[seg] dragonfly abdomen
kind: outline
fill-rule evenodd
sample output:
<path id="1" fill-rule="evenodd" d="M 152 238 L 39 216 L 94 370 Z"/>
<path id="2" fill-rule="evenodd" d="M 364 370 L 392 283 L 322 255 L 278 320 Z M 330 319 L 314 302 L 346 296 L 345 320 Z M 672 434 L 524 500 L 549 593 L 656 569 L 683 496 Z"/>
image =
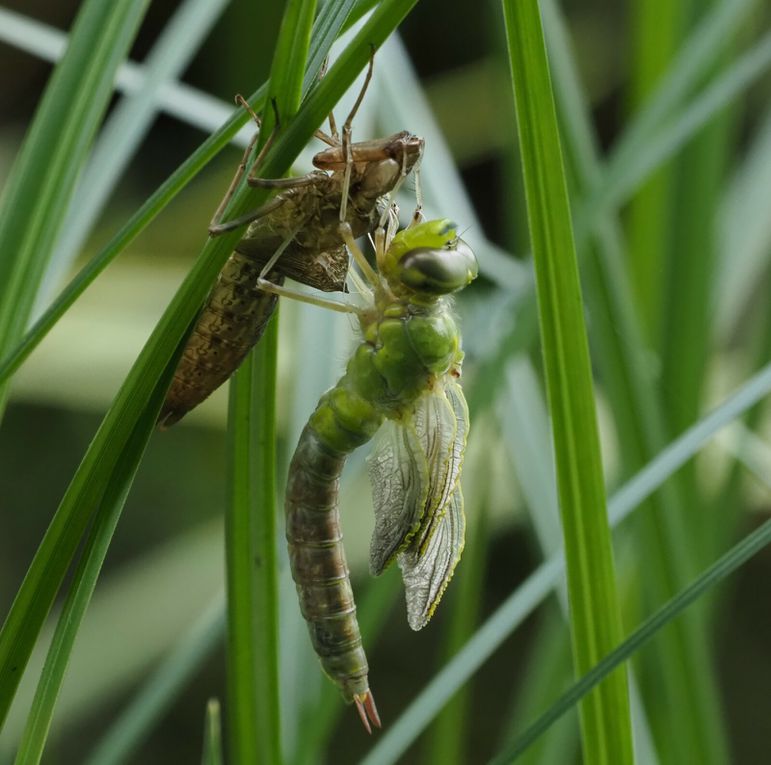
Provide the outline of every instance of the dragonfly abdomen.
<path id="1" fill-rule="evenodd" d="M 286 531 L 291 569 L 297 590 L 302 613 L 307 622 L 313 646 L 327 675 L 340 687 L 347 701 L 365 700 L 369 693 L 367 676 L 368 667 L 355 614 L 356 610 L 340 530 L 338 506 L 338 488 L 340 476 L 347 454 L 329 448 L 311 426 L 307 425 L 304 429 L 290 467 L 286 498 Z"/>

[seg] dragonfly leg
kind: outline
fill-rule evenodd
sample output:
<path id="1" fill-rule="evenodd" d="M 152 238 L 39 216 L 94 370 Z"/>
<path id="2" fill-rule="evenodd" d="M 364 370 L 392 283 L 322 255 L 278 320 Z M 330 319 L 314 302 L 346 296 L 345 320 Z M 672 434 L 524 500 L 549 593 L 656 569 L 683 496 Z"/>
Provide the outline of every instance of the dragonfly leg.
<path id="1" fill-rule="evenodd" d="M 317 183 L 320 178 L 328 178 L 327 174 L 322 171 L 315 170 L 301 176 L 275 179 L 269 179 L 249 176 L 248 181 L 249 185 L 253 187 L 279 189 L 283 190 L 313 185 Z"/>
<path id="2" fill-rule="evenodd" d="M 225 195 L 218 206 L 209 224 L 209 232 L 211 236 L 216 236 L 231 230 L 236 229 L 277 208 L 275 207 L 267 208 L 271 203 L 255 211 L 254 217 L 245 216 L 226 222 L 221 221 L 225 211 L 232 198 L 240 181 L 244 174 L 251 154 L 256 144 L 260 134 L 256 132 L 249 142 Z M 277 110 L 276 112 L 276 121 L 274 129 L 254 161 L 250 176 L 263 160 L 266 152 L 274 140 L 279 124 Z M 237 94 L 235 99 L 250 115 L 259 128 L 261 127 L 261 120 L 243 96 Z M 274 101 L 272 108 L 276 109 Z"/>
<path id="3" fill-rule="evenodd" d="M 418 163 L 414 168 L 415 189 L 416 201 L 416 207 L 410 223 L 408 227 L 410 228 L 425 221 L 425 217 L 423 213 L 423 200 L 422 187 L 420 181 L 420 168 Z"/>
<path id="4" fill-rule="evenodd" d="M 346 313 L 359 315 L 361 312 L 359 308 L 351 304 L 320 297 L 275 284 L 267 279 L 259 278 L 256 286 L 262 291 L 277 295 L 342 313 Z"/>
<path id="5" fill-rule="evenodd" d="M 345 220 L 339 224 L 339 230 L 341 237 L 350 251 L 352 256 L 365 278 L 373 288 L 380 286 L 380 280 L 377 274 L 367 260 L 364 254 L 358 246 L 353 236 L 351 226 Z"/>
<path id="6" fill-rule="evenodd" d="M 213 219 L 208 228 L 210 236 L 215 237 L 227 232 L 240 228 L 254 221 L 271 213 L 285 203 L 286 199 L 280 196 L 278 196 L 251 212 L 239 217 L 223 223 Z"/>
<path id="7" fill-rule="evenodd" d="M 341 196 L 340 221 L 344 222 L 347 217 L 347 207 L 353 161 L 352 144 L 352 122 L 361 104 L 372 78 L 374 63 L 374 47 L 373 47 L 365 80 L 357 98 L 343 126 L 342 135 L 342 152 L 345 162 L 345 170 Z"/>
<path id="8" fill-rule="evenodd" d="M 312 295 L 273 283 L 268 277 L 288 245 L 292 242 L 298 229 L 296 229 L 287 236 L 262 269 L 257 280 L 257 287 L 265 292 L 330 309 L 338 312 L 359 314 L 360 310 L 351 304 Z"/>

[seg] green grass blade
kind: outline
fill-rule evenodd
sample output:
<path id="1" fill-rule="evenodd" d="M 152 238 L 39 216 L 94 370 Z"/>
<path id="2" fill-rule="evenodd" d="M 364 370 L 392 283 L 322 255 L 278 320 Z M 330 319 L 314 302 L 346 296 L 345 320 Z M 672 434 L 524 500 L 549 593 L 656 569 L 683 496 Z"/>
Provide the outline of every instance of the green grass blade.
<path id="1" fill-rule="evenodd" d="M 0 264 L 0 353 L 5 356 L 23 333 L 90 144 L 109 101 L 115 74 L 133 39 L 146 9 L 147 0 L 121 0 L 108 4 L 95 0 L 86 0 L 77 17 L 68 49 L 52 76 L 6 185 L 0 208 L 0 251 L 7 254 Z M 0 388 L 0 414 L 4 408 L 7 386 Z"/>
<path id="2" fill-rule="evenodd" d="M 432 680 L 389 728 L 364 760 L 365 765 L 384 765 L 396 762 L 462 684 L 466 682 L 506 639 L 562 581 L 564 561 L 560 553 L 551 556 L 530 575 L 485 622 L 463 648 Z M 608 505 L 611 524 L 614 528 L 641 506 L 643 502 L 723 428 L 771 393 L 771 364 L 768 364 L 711 413 L 670 444 L 613 495 Z"/>
<path id="3" fill-rule="evenodd" d="M 669 236 L 672 207 L 670 196 L 672 177 L 670 168 L 661 168 L 636 193 L 630 205 L 627 224 L 630 279 L 637 301 L 637 307 L 647 338 L 657 337 L 660 303 L 660 279 Z M 666 72 L 677 49 L 683 13 L 682 5 L 664 0 L 636 0 L 632 5 L 632 22 L 630 26 L 632 41 L 631 75 L 628 95 L 633 112 L 645 102 Z"/>
<path id="4" fill-rule="evenodd" d="M 538 634 L 530 650 L 524 680 L 504 736 L 498 749 L 503 749 L 506 743 L 515 739 L 526 721 L 532 716 L 534 710 L 549 709 L 554 698 L 571 683 L 572 671 L 569 640 L 565 629 L 564 618 L 556 608 L 547 606 L 548 610 L 538 628 Z M 574 762 L 577 753 L 579 742 L 578 717 L 571 715 L 550 728 L 547 735 L 540 739 L 522 756 L 521 761 L 524 765 L 549 765 L 553 763 Z"/>
<path id="5" fill-rule="evenodd" d="M 0 363 L 0 384 L 4 383 L 21 365 L 68 309 L 118 254 L 134 240 L 176 196 L 234 137 L 250 118 L 244 110 L 238 108 L 222 127 L 205 140 L 197 150 L 157 189 L 111 240 L 74 278 L 16 345 L 4 349 Z M 355 0 L 341 0 L 325 4 L 317 19 L 312 37 L 305 83 L 307 87 L 316 76 L 317 72 L 355 3 Z M 248 99 L 253 108 L 259 111 L 264 104 L 268 86 L 262 86 Z"/>
<path id="6" fill-rule="evenodd" d="M 224 597 L 220 597 L 208 608 L 182 638 L 179 644 L 142 686 L 130 703 L 113 723 L 84 762 L 85 765 L 118 765 L 125 763 L 149 733 L 154 723 L 165 713 L 194 673 L 209 656 L 222 639 L 225 625 Z"/>
<path id="7" fill-rule="evenodd" d="M 149 407 L 138 420 L 134 431 L 128 439 L 105 489 L 104 495 L 97 510 L 54 633 L 17 754 L 15 765 L 37 765 L 42 757 L 56 702 L 78 630 L 92 595 L 116 526 L 143 455 L 175 366 L 175 362 L 168 368 L 156 387 Z"/>
<path id="8" fill-rule="evenodd" d="M 670 245 L 661 278 L 661 331 L 656 343 L 661 358 L 660 389 L 665 421 L 670 435 L 680 432 L 699 417 L 710 364 L 710 343 L 713 333 L 713 292 L 718 284 L 714 230 L 703 223 L 713 218 L 718 201 L 740 111 L 735 108 L 717 115 L 677 158 L 673 202 L 677 214 L 673 216 Z M 688 705 L 672 714 L 667 703 L 662 704 L 662 689 L 670 679 L 666 675 L 668 667 L 661 662 L 660 647 L 665 640 L 672 642 L 673 630 L 669 630 L 666 637 L 640 655 L 641 686 L 648 703 L 650 720 L 662 762 L 677 763 L 695 755 L 702 763 L 719 765 L 730 761 L 717 682 L 711 670 L 715 663 L 706 640 L 702 640 L 704 665 L 690 667 L 693 681 L 698 673 L 705 679 L 691 683 L 691 698 L 701 703 Z M 724 509 L 710 506 L 696 472 L 696 464 L 691 460 L 675 477 L 681 494 L 682 516 L 687 526 L 690 556 L 699 570 L 717 553 L 710 546 L 713 526 L 724 513 Z M 699 608 L 681 622 L 681 629 L 687 630 L 689 620 L 702 632 L 708 623 L 697 621 L 705 609 Z M 642 585 L 651 610 L 663 602 L 662 594 Z M 647 554 L 647 545 L 641 537 L 640 557 Z"/>
<path id="9" fill-rule="evenodd" d="M 758 0 L 721 0 L 712 7 L 685 41 L 672 64 L 663 75 L 654 92 L 645 101 L 616 144 L 613 150 L 613 164 L 622 165 L 633 158 L 651 135 L 658 131 L 661 124 L 667 121 L 698 84 L 706 79 L 715 66 L 728 41 L 736 34 L 748 17 Z M 661 46 L 660 36 L 672 32 L 660 29 L 660 22 L 656 29 L 656 45 Z"/>
<path id="10" fill-rule="evenodd" d="M 750 48 L 739 56 L 698 95 L 677 114 L 643 143 L 635 147 L 636 151 L 611 156 L 600 191 L 587 205 L 592 214 L 621 206 L 651 173 L 679 150 L 703 127 L 723 109 L 771 68 L 771 33 L 768 33 Z"/>
<path id="11" fill-rule="evenodd" d="M 612 549 L 605 505 L 604 481 L 594 405 L 594 395 L 566 184 L 538 4 L 534 2 L 503 2 L 516 104 L 531 238 L 533 249 L 544 364 L 552 424 L 558 488 L 565 541 L 573 650 L 577 672 L 585 672 L 620 640 L 621 620 L 617 601 Z M 581 706 L 583 754 L 587 762 L 620 764 L 633 761 L 627 679 L 623 670 L 610 676 Z"/>
<path id="12" fill-rule="evenodd" d="M 230 424 L 229 497 L 226 513 L 226 564 L 228 579 L 228 640 L 227 665 L 229 740 L 233 759 L 238 762 L 282 762 L 279 681 L 278 630 L 278 580 L 276 470 L 276 412 L 277 317 L 273 318 L 260 344 L 235 375 L 231 388 Z M 285 9 L 271 69 L 269 95 L 282 119 L 291 119 L 299 106 L 302 93 L 304 64 L 308 53 L 312 22 L 315 15 L 315 0 L 290 0 Z M 264 116 L 257 152 L 266 143 L 270 130 L 275 128 L 275 116 L 270 109 Z"/>
<path id="13" fill-rule="evenodd" d="M 613 412 L 625 474 L 630 475 L 644 466 L 665 443 L 665 423 L 633 305 L 632 291 L 623 264 L 623 243 L 619 225 L 608 215 L 595 222 L 596 236 L 585 257 L 584 282 L 592 310 L 595 357 Z M 720 718 L 716 690 L 704 634 L 691 613 L 668 629 L 648 650 L 656 651 L 654 683 L 658 697 L 667 699 L 668 717 L 680 732 L 668 745 L 683 745 L 683 753 L 699 751 L 699 759 L 707 761 L 722 750 Z M 697 573 L 688 529 L 684 525 L 683 499 L 677 485 L 668 483 L 650 498 L 651 509 L 639 515 L 640 562 L 646 572 L 643 582 L 653 606 L 668 600 Z M 581 87 L 574 75 L 575 65 L 570 56 L 553 2 L 544 4 L 544 11 L 552 44 L 556 88 L 563 111 L 567 152 L 574 166 L 579 188 L 586 194 L 597 188 L 600 166 L 585 107 L 580 102 Z"/>
<path id="14" fill-rule="evenodd" d="M 226 6 L 225 0 L 185 0 L 177 9 L 144 61 L 144 81 L 140 89 L 123 97 L 111 111 L 100 132 L 86 167 L 76 189 L 75 198 L 69 207 L 61 235 L 58 240 L 44 284 L 43 296 L 58 284 L 61 277 L 70 270 L 94 224 L 157 116 L 163 95 L 163 89 L 183 73 Z"/>
<path id="15" fill-rule="evenodd" d="M 718 236 L 718 248 L 721 258 L 719 278 L 720 288 L 716 294 L 718 335 L 721 342 L 728 343 L 744 315 L 745 310 L 757 285 L 764 278 L 771 253 L 771 217 L 765 214 L 764 193 L 771 185 L 771 110 L 766 109 L 745 153 L 737 167 L 721 206 Z"/>
<path id="16" fill-rule="evenodd" d="M 218 699 L 211 699 L 207 704 L 206 710 L 202 759 L 202 765 L 223 765 L 224 761 L 221 727 L 220 705 Z"/>
<path id="17" fill-rule="evenodd" d="M 637 628 L 633 633 L 586 673 L 541 717 L 534 723 L 514 742 L 492 761 L 490 765 L 502 765 L 513 761 L 555 721 L 595 687 L 611 672 L 629 658 L 661 629 L 701 596 L 736 570 L 771 542 L 771 519 L 739 542 L 707 569 L 694 581 Z"/>
<path id="18" fill-rule="evenodd" d="M 213 282 L 240 235 L 237 231 L 207 242 L 193 268 L 157 326 L 118 394 L 82 461 L 38 550 L 0 633 L 0 720 L 4 718 L 42 624 L 112 471 L 137 419 L 146 407 L 156 382 L 188 330 L 193 317 L 203 302 Z M 381 43 L 408 11 L 415 0 L 387 0 L 379 6 L 269 151 L 264 168 L 266 175 L 278 176 L 286 172 L 294 158 L 370 57 L 372 42 Z M 245 190 L 236 194 L 231 211 L 235 216 L 251 209 L 266 197 L 262 190 Z"/>
<path id="19" fill-rule="evenodd" d="M 228 502 L 226 506 L 226 565 L 228 585 L 227 698 L 228 737 L 235 762 L 281 762 L 280 719 L 278 662 L 278 575 L 276 522 L 275 417 L 275 373 L 277 349 L 276 335 L 277 321 L 275 316 L 259 345 L 233 377 L 230 390 Z"/>

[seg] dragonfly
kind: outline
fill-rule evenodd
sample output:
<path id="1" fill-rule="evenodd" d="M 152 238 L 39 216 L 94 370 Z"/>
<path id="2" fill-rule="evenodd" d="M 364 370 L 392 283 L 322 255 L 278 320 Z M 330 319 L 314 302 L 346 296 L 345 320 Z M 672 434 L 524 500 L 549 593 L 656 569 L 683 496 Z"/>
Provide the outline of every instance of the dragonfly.
<path id="1" fill-rule="evenodd" d="M 377 435 L 374 451 L 367 461 L 376 520 L 370 547 L 370 571 L 376 576 L 396 560 L 405 586 L 408 624 L 417 631 L 427 624 L 447 586 L 463 549 L 465 526 L 460 476 L 468 429 L 468 409 L 459 381 L 463 356 L 459 329 L 452 312 L 450 295 L 466 287 L 478 274 L 477 262 L 469 246 L 459 238 L 456 225 L 448 219 L 418 221 L 398 233 L 393 211 L 386 231 L 381 227 L 374 232 L 376 271 L 359 250 L 350 231 L 344 230 L 344 239 L 362 273 L 365 305 L 347 308 L 358 317 L 362 337 L 337 384 L 323 395 L 300 436 L 289 470 L 285 507 L 289 560 L 302 611 L 323 670 L 355 707 L 367 732 L 381 724 L 368 679 L 368 665 L 360 632 L 339 521 L 338 486 L 347 455 Z"/>
<path id="2" fill-rule="evenodd" d="M 286 277 L 325 292 L 345 291 L 349 257 L 340 231 L 343 225 L 355 237 L 371 234 L 384 220 L 396 190 L 420 160 L 425 141 L 405 130 L 385 138 L 352 143 L 352 123 L 372 76 L 372 59 L 362 88 L 344 124 L 341 137 L 331 114 L 329 135 L 320 130 L 315 134 L 329 146 L 312 159 L 316 170 L 297 178 L 263 179 L 255 175 L 271 142 L 269 138 L 246 179 L 250 186 L 274 189 L 278 192 L 268 203 L 246 215 L 223 223 L 224 212 L 243 176 L 259 135 L 253 136 L 226 194 L 208 226 L 211 237 L 248 225 L 245 233 L 222 270 L 199 315 L 186 344 L 158 420 L 163 429 L 175 423 L 229 379 L 266 330 Z M 237 99 L 259 125 L 260 121 L 243 98 Z"/>

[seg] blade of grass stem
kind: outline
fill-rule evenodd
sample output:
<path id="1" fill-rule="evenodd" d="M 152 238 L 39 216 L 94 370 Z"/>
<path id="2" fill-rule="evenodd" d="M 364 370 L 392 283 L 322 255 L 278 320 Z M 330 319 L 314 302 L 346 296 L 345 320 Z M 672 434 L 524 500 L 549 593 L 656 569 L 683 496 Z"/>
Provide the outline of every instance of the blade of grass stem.
<path id="1" fill-rule="evenodd" d="M 668 250 L 672 207 L 671 198 L 672 170 L 663 166 L 647 180 L 634 195 L 627 214 L 628 258 L 631 284 L 634 290 L 642 326 L 648 339 L 658 337 L 660 298 L 660 275 L 665 254 Z M 639 109 L 664 77 L 677 49 L 682 23 L 683 10 L 681 5 L 663 0 L 636 0 L 632 4 L 632 20 L 629 27 L 632 39 L 631 73 L 628 94 L 631 110 Z"/>
<path id="2" fill-rule="evenodd" d="M 134 431 L 128 439 L 106 487 L 104 495 L 95 513 L 93 522 L 55 629 L 15 761 L 15 765 L 36 765 L 40 762 L 52 719 L 55 705 L 79 628 L 90 601 L 110 543 L 157 417 L 176 363 L 175 359 L 158 382 L 148 408 L 138 420 Z"/>
<path id="3" fill-rule="evenodd" d="M 237 372 L 231 385 L 229 436 L 229 498 L 226 514 L 226 563 L 228 583 L 228 623 L 227 668 L 229 739 L 233 759 L 238 762 L 282 763 L 279 681 L 278 630 L 278 574 L 276 520 L 276 412 L 277 316 L 274 316 L 260 344 Z M 307 58 L 316 0 L 289 0 L 285 8 L 271 68 L 269 98 L 283 119 L 291 119 L 299 106 L 302 94 L 304 64 Z M 257 153 L 266 144 L 271 130 L 276 128 L 276 115 L 270 110 L 264 115 Z"/>
<path id="4" fill-rule="evenodd" d="M 621 639 L 621 620 L 617 597 L 612 549 L 605 504 L 604 481 L 598 435 L 590 363 L 568 197 L 539 9 L 536 1 L 514 2 L 504 0 L 503 6 L 517 114 L 530 232 L 533 248 L 540 328 L 566 555 L 572 643 L 577 673 L 584 672 Z M 608 677 L 581 705 L 582 741 L 585 761 L 595 763 L 631 763 L 633 758 L 627 677 L 623 670 Z"/>
<path id="5" fill-rule="evenodd" d="M 0 208 L 0 251 L 7 254 L 0 262 L 0 352 L 4 356 L 16 343 L 24 331 L 90 144 L 109 102 L 115 73 L 133 40 L 148 4 L 147 0 L 120 0 L 108 5 L 98 0 L 86 0 L 77 16 L 67 51 L 51 77 L 5 187 Z M 7 385 L 0 385 L 0 417 L 7 398 Z"/>
<path id="6" fill-rule="evenodd" d="M 226 6 L 226 0 L 185 0 L 164 28 L 153 48 L 145 59 L 143 88 L 127 95 L 112 109 L 101 130 L 70 205 L 37 301 L 37 306 L 48 303 L 52 291 L 72 266 L 94 224 L 158 113 L 164 87 L 184 71 Z"/>
<path id="7" fill-rule="evenodd" d="M 234 760 L 246 762 L 281 762 L 279 683 L 278 674 L 278 625 L 275 442 L 275 410 L 276 320 L 275 316 L 259 345 L 237 372 L 230 384 L 229 452 L 229 496 L 226 508 L 226 565 L 228 585 L 227 695 L 228 736 Z"/>
<path id="8" fill-rule="evenodd" d="M 618 224 L 608 214 L 596 224 L 595 237 L 585 254 L 583 276 L 593 316 L 592 329 L 598 367 L 613 410 L 625 474 L 630 475 L 650 461 L 665 442 L 664 420 L 633 306 L 632 292 L 623 264 L 623 242 Z M 706 760 L 723 749 L 715 680 L 708 654 L 708 646 L 701 626 L 694 621 L 696 614 L 690 614 L 673 625 L 650 648 L 658 652 L 655 669 L 660 697 L 667 699 L 670 718 L 679 721 L 679 739 L 691 752 L 702 751 Z M 653 603 L 663 603 L 684 586 L 697 572 L 683 518 L 682 497 L 678 486 L 670 481 L 650 498 L 650 511 L 640 514 L 641 558 L 646 571 L 645 584 Z M 583 89 L 576 80 L 565 33 L 553 2 L 542 5 L 550 37 L 557 93 L 564 118 L 567 153 L 574 167 L 579 186 L 586 194 L 596 183 L 601 170 L 587 112 L 579 97 Z"/>
<path id="9" fill-rule="evenodd" d="M 225 597 L 220 595 L 182 637 L 178 644 L 141 687 L 128 705 L 113 722 L 85 761 L 85 765 L 119 765 L 126 762 L 148 735 L 152 728 L 168 709 L 190 679 L 221 641 L 225 630 Z"/>
<path id="10" fill-rule="evenodd" d="M 771 520 L 769 520 L 734 546 L 707 569 L 695 580 L 639 626 L 634 632 L 587 672 L 515 741 L 491 761 L 491 765 L 502 765 L 513 761 L 555 721 L 571 708 L 617 667 L 629 658 L 657 633 L 661 628 L 676 617 L 705 593 L 736 570 L 771 542 Z"/>
<path id="11" fill-rule="evenodd" d="M 206 707 L 203 746 L 202 761 L 202 765 L 223 765 L 224 761 L 221 725 L 220 705 L 218 699 L 210 699 Z"/>
<path id="12" fill-rule="evenodd" d="M 507 729 L 498 748 L 503 749 L 506 742 L 514 740 L 524 721 L 533 715 L 531 710 L 548 709 L 552 699 L 564 688 L 570 685 L 572 672 L 569 637 L 565 628 L 564 617 L 551 603 L 539 626 L 537 636 L 532 642 L 525 671 L 525 676 L 510 714 Z M 577 716 L 570 715 L 550 728 L 548 734 L 535 743 L 521 758 L 523 765 L 548 765 L 552 763 L 574 762 L 578 753 L 579 735 Z"/>
<path id="13" fill-rule="evenodd" d="M 758 0 L 719 0 L 704 16 L 696 28 L 683 43 L 676 57 L 658 83 L 654 92 L 648 97 L 616 143 L 612 151 L 612 164 L 623 164 L 631 160 L 646 141 L 686 98 L 696 85 L 705 79 L 717 62 L 727 43 L 737 32 L 748 17 Z M 660 17 L 656 21 L 656 47 L 664 47 L 663 37 L 672 33 L 661 26 L 663 22 Z"/>
<path id="14" fill-rule="evenodd" d="M 703 91 L 696 96 L 679 112 L 630 154 L 612 154 L 608 161 L 602 182 L 586 204 L 588 222 L 593 222 L 601 211 L 620 207 L 650 174 L 680 149 L 706 124 L 740 94 L 766 73 L 771 65 L 771 33 L 768 33 L 746 51 L 735 58 L 725 71 L 720 72 Z"/>

